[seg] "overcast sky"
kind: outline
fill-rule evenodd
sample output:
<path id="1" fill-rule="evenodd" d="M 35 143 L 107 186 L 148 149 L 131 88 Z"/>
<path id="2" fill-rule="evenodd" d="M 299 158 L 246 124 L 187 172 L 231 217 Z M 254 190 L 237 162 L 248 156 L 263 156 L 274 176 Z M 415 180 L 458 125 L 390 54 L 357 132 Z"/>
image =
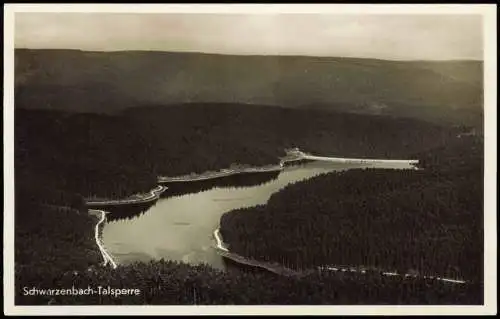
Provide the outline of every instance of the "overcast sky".
<path id="1" fill-rule="evenodd" d="M 134 14 L 112 13 L 15 13 L 15 47 L 20 48 L 65 48 L 98 51 L 140 50 L 183 51 L 232 54 L 285 55 L 342 56 L 402 60 L 483 59 L 482 16 L 474 15 L 375 15 L 289 14 Z"/>

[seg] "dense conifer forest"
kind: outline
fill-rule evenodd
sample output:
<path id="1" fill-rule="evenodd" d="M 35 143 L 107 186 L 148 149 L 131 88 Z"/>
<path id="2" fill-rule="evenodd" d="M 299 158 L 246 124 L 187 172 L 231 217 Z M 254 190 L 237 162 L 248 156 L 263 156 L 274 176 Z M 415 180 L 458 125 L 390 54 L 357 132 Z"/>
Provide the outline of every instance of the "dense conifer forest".
<path id="1" fill-rule="evenodd" d="M 15 302 L 19 305 L 141 305 L 145 304 L 164 305 L 338 305 L 375 304 L 379 305 L 402 304 L 424 305 L 429 304 L 482 304 L 482 283 L 456 285 L 430 280 L 408 278 L 384 277 L 376 274 L 366 275 L 351 273 L 316 272 L 303 277 L 282 277 L 263 271 L 247 271 L 231 268 L 225 273 L 205 265 L 192 266 L 187 264 L 163 260 L 146 263 L 136 263 L 112 269 L 101 265 L 102 259 L 93 238 L 94 228 L 97 218 L 71 206 L 61 207 L 31 204 L 17 201 L 15 249 Z M 79 288 L 84 289 L 90 286 L 95 289 L 111 287 L 115 289 L 140 289 L 140 295 L 115 297 L 95 294 L 75 296 L 28 295 L 25 289 Z"/>
<path id="2" fill-rule="evenodd" d="M 193 105 L 133 109 L 114 116 L 17 109 L 15 123 L 15 244 L 16 304 L 284 304 L 482 304 L 481 268 L 482 241 L 482 146 L 467 139 L 458 139 L 457 134 L 464 129 L 444 127 L 414 120 L 328 112 L 231 105 L 208 106 Z M 157 175 L 171 176 L 225 168 L 234 163 L 261 165 L 277 163 L 285 148 L 294 146 L 318 155 L 353 157 L 421 158 L 424 170 L 406 172 L 381 170 L 355 171 L 326 175 L 288 187 L 271 198 L 269 205 L 229 213 L 220 221 L 224 238 L 235 252 L 303 267 L 328 262 L 386 265 L 406 269 L 410 267 L 442 273 L 460 275 L 477 282 L 469 285 L 451 285 L 425 280 L 388 278 L 350 274 L 319 273 L 300 278 L 279 277 L 268 273 L 234 270 L 224 273 L 203 265 L 197 267 L 166 261 L 120 266 L 115 270 L 100 267 L 101 256 L 94 240 L 94 228 L 98 218 L 87 214 L 84 198 L 94 196 L 118 198 L 145 191 L 155 186 Z M 141 296 L 125 298 L 83 296 L 76 298 L 23 295 L 23 287 L 72 287 L 84 287 L 97 285 L 141 289 Z M 400 252 L 402 258 L 390 257 Z M 441 260 L 431 257 L 438 253 Z M 367 230 L 374 233 L 368 238 Z"/>
<path id="3" fill-rule="evenodd" d="M 425 275 L 432 275 L 476 281 L 482 281 L 483 259 L 483 182 L 482 175 L 483 147 L 478 139 L 471 137 L 458 139 L 449 144 L 447 148 L 439 148 L 422 159 L 421 170 L 358 169 L 326 174 L 288 186 L 273 195 L 266 205 L 241 209 L 226 213 L 221 220 L 221 232 L 231 251 L 259 260 L 279 262 L 297 269 L 326 265 L 348 265 L 370 267 L 396 271 L 403 274 L 415 272 Z"/>
<path id="4" fill-rule="evenodd" d="M 184 105 L 134 108 L 115 116 L 61 112 L 57 111 L 17 109 L 15 116 L 15 142 L 16 184 L 19 189 L 32 186 L 34 180 L 43 180 L 44 188 L 76 193 L 86 197 L 123 197 L 155 187 L 157 175 L 173 176 L 228 168 L 234 163 L 260 166 L 278 163 L 286 148 L 300 146 L 304 151 L 329 156 L 397 158 L 407 158 L 420 151 L 441 145 L 459 130 L 410 119 L 316 111 L 308 111 L 273 107 L 230 104 Z"/>
<path id="5" fill-rule="evenodd" d="M 92 295 L 71 297 L 59 296 L 17 296 L 19 304 L 86 305 L 120 305 L 260 305 L 382 305 L 405 304 L 421 305 L 438 304 L 482 304 L 482 285 L 465 286 L 444 284 L 437 282 L 410 279 L 400 280 L 378 276 L 370 277 L 348 274 L 318 273 L 300 278 L 281 277 L 265 272 L 250 273 L 242 272 L 222 272 L 205 265 L 193 266 L 175 262 L 161 260 L 147 263 L 141 263 L 120 267 L 115 270 L 91 268 L 83 271 L 66 273 L 53 280 L 48 280 L 46 285 L 39 285 L 40 289 L 54 287 L 76 287 L 84 289 L 88 287 L 112 287 L 116 289 L 140 289 L 140 295 L 119 297 Z"/>

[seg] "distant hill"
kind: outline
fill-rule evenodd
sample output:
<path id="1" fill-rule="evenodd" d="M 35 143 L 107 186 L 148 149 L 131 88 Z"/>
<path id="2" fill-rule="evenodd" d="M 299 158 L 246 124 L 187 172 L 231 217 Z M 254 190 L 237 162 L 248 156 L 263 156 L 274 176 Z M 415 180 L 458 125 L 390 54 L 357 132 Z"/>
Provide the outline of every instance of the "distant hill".
<path id="1" fill-rule="evenodd" d="M 23 108 L 59 109 L 78 112 L 114 113 L 137 105 L 193 103 L 239 103 L 277 105 L 286 107 L 324 109 L 373 114 L 384 114 L 463 124 L 476 124 L 482 121 L 483 63 L 479 61 L 454 61 L 440 62 L 418 61 L 401 62 L 367 59 L 288 56 L 236 56 L 211 54 L 140 51 L 105 52 L 87 52 L 75 50 L 40 50 L 16 49 L 15 57 L 16 105 Z"/>

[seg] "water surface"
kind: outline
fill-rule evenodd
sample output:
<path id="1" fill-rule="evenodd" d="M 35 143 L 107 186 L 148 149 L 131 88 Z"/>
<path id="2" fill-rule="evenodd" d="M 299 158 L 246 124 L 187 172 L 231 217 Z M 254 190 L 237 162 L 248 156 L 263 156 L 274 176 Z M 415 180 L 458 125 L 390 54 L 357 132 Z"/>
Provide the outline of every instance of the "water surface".
<path id="1" fill-rule="evenodd" d="M 103 244 L 118 264 L 125 264 L 137 261 L 144 261 L 164 259 L 181 261 L 193 264 L 207 263 L 216 268 L 225 269 L 224 264 L 221 258 L 214 249 L 215 243 L 213 232 L 219 225 L 220 218 L 224 213 L 234 209 L 249 207 L 264 204 L 268 201 L 271 195 L 289 184 L 310 178 L 319 174 L 355 168 L 367 168 L 372 167 L 401 169 L 412 168 L 411 164 L 399 163 L 382 163 L 372 164 L 338 163 L 315 161 L 295 166 L 288 166 L 273 179 L 254 186 L 227 186 L 227 182 L 219 186 L 215 185 L 211 189 L 195 192 L 190 192 L 175 196 L 161 199 L 144 213 L 135 217 L 110 221 L 104 226 L 102 236 Z"/>

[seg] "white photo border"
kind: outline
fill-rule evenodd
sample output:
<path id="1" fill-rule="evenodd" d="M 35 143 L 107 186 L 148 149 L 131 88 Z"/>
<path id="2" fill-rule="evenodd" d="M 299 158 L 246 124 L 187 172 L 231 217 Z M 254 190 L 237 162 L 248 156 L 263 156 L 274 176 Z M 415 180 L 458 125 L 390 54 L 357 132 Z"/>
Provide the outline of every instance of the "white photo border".
<path id="1" fill-rule="evenodd" d="M 90 315 L 106 315 L 110 314 L 129 315 L 172 315 L 205 314 L 220 315 L 233 314 L 276 315 L 280 314 L 307 315 L 364 315 L 368 314 L 401 315 L 457 314 L 464 315 L 497 314 L 497 282 L 496 189 L 496 133 L 497 43 L 496 5 L 491 4 L 303 4 L 61 4 L 4 4 L 4 136 L 4 298 L 4 315 L 67 315 L 71 314 Z M 16 12 L 86 12 L 157 13 L 253 13 L 266 14 L 289 13 L 382 14 L 427 14 L 474 14 L 483 16 L 484 74 L 485 163 L 484 170 L 484 231 L 485 237 L 484 258 L 484 306 L 478 306 L 15 306 L 14 301 L 14 156 L 13 151 L 14 137 L 14 20 Z"/>

